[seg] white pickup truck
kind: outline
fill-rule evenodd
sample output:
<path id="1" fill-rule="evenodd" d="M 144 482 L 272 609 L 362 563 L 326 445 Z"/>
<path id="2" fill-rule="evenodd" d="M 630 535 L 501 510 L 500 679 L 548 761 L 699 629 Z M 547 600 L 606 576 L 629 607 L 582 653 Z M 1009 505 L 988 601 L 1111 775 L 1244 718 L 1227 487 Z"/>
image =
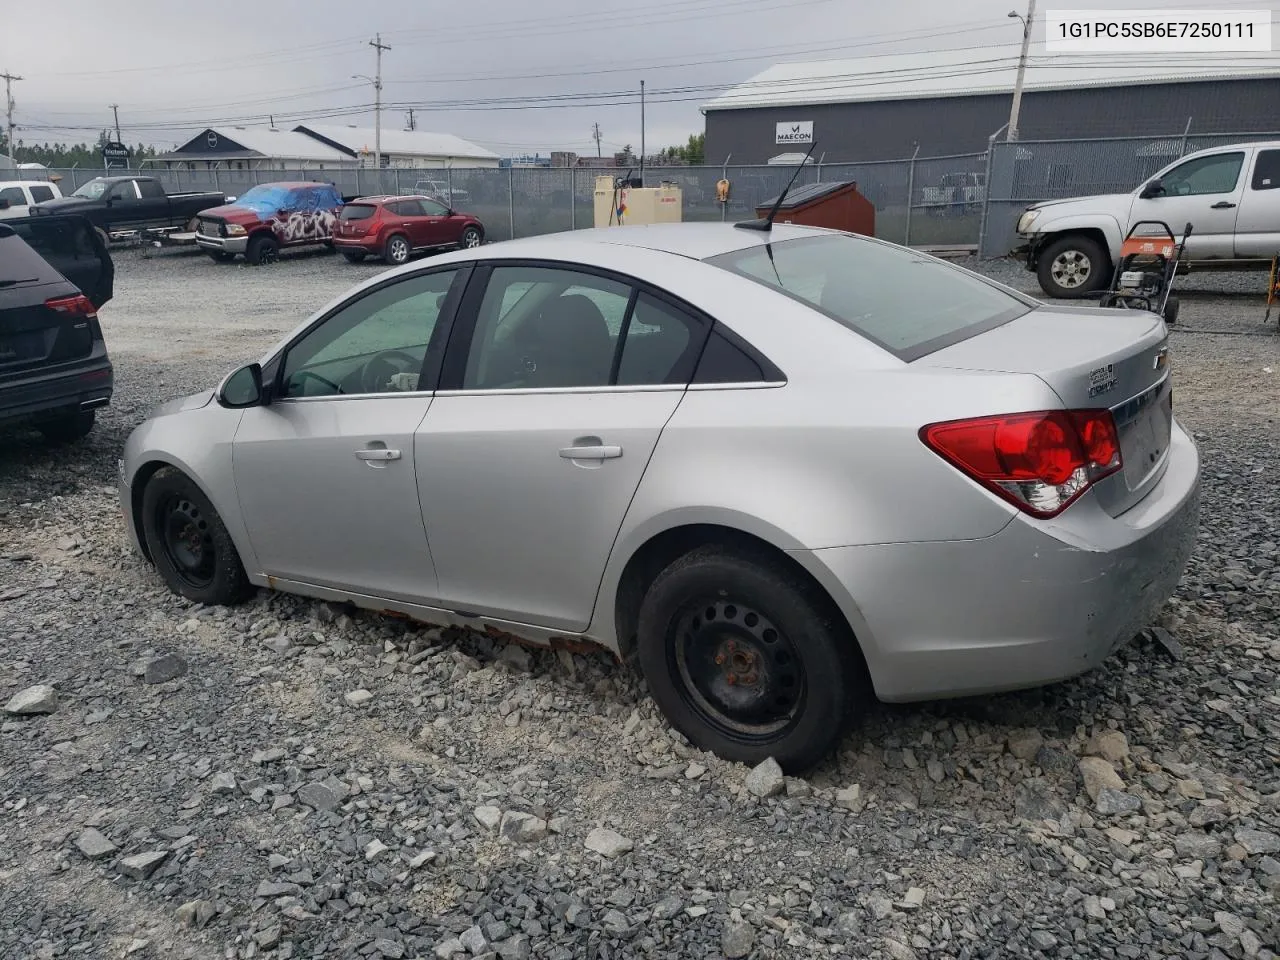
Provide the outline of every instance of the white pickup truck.
<path id="1" fill-rule="evenodd" d="M 1131 193 L 1093 196 L 1033 204 L 1022 213 L 1016 227 L 1020 242 L 1014 253 L 1036 274 L 1043 291 L 1054 298 L 1082 298 L 1095 295 L 1110 283 L 1123 238 L 1135 223 L 1146 220 L 1163 221 L 1179 236 L 1188 222 L 1194 227 L 1183 254 L 1190 268 L 1198 270 L 1267 269 L 1280 250 L 1280 142 L 1259 142 L 1210 148 L 1189 155 L 1166 167 Z"/>

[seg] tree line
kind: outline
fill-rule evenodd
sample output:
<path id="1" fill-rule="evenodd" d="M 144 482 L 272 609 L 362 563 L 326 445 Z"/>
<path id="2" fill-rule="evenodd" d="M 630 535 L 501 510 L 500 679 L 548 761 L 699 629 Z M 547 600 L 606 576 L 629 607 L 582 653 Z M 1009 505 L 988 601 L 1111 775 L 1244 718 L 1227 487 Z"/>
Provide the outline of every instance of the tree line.
<path id="1" fill-rule="evenodd" d="M 39 163 L 51 168 L 93 168 L 102 166 L 101 146 L 112 139 L 108 130 L 102 130 L 94 143 L 65 144 L 59 143 L 28 144 L 21 138 L 16 138 L 14 145 L 14 160 L 18 163 Z M 154 146 L 139 143 L 130 147 L 131 153 L 131 165 L 135 167 L 143 160 L 156 157 L 159 153 Z M 0 130 L 0 154 L 8 156 L 7 136 Z"/>

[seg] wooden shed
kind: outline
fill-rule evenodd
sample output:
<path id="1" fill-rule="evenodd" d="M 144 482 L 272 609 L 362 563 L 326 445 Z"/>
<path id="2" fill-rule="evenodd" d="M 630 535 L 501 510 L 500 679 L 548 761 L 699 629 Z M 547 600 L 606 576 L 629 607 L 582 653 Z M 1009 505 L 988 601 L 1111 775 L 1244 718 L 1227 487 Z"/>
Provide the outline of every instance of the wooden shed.
<path id="1" fill-rule="evenodd" d="M 787 195 L 776 216 L 776 222 L 832 228 L 868 236 L 875 236 L 875 209 L 873 204 L 857 190 L 857 181 L 834 181 L 807 185 L 795 189 Z M 773 197 L 756 208 L 756 216 L 762 218 L 767 216 L 777 198 Z"/>

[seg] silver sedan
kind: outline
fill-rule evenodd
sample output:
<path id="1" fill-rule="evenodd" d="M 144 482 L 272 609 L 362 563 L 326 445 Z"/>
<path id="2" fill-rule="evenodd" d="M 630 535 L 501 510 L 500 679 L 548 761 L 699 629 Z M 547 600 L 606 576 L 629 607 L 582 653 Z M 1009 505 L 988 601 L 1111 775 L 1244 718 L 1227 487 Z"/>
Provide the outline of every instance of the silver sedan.
<path id="1" fill-rule="evenodd" d="M 588 230 L 458 251 L 377 275 L 315 314 L 258 361 L 231 373 L 214 389 L 164 405 L 130 435 L 120 466 L 120 500 L 132 540 L 174 591 L 200 603 L 234 604 L 260 586 L 548 644 L 588 641 L 638 661 L 653 696 L 672 724 L 697 745 L 742 762 L 773 756 L 788 770 L 803 770 L 827 755 L 858 711 L 873 699 L 903 701 L 990 692 L 1050 683 L 1090 669 L 1144 625 L 1172 592 L 1195 540 L 1200 467 L 1196 447 L 1173 417 L 1166 326 L 1148 312 L 1051 307 L 923 253 L 845 233 L 782 225 L 764 233 L 717 223 Z"/>

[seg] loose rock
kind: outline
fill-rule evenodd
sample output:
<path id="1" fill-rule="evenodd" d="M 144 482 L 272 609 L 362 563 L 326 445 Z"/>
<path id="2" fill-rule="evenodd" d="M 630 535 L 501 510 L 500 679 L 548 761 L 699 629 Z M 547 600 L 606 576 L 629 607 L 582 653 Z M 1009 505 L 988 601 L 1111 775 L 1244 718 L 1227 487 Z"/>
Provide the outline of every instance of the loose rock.
<path id="1" fill-rule="evenodd" d="M 775 796 L 781 793 L 785 787 L 785 779 L 782 771 L 776 760 L 771 757 L 763 761 L 750 771 L 745 782 L 746 789 L 755 797 L 764 798 Z"/>
<path id="2" fill-rule="evenodd" d="M 586 837 L 585 848 L 609 858 L 614 858 L 631 851 L 633 847 L 632 841 L 607 828 L 598 827 L 590 831 Z"/>
<path id="3" fill-rule="evenodd" d="M 56 690 L 51 685 L 41 684 L 29 687 L 14 695 L 5 705 L 5 712 L 12 715 L 29 715 L 52 714 L 58 709 L 58 698 Z"/>
<path id="4" fill-rule="evenodd" d="M 166 654 L 147 663 L 143 677 L 145 684 L 161 684 L 178 678 L 186 674 L 189 668 L 187 661 L 181 656 L 177 654 Z"/>

